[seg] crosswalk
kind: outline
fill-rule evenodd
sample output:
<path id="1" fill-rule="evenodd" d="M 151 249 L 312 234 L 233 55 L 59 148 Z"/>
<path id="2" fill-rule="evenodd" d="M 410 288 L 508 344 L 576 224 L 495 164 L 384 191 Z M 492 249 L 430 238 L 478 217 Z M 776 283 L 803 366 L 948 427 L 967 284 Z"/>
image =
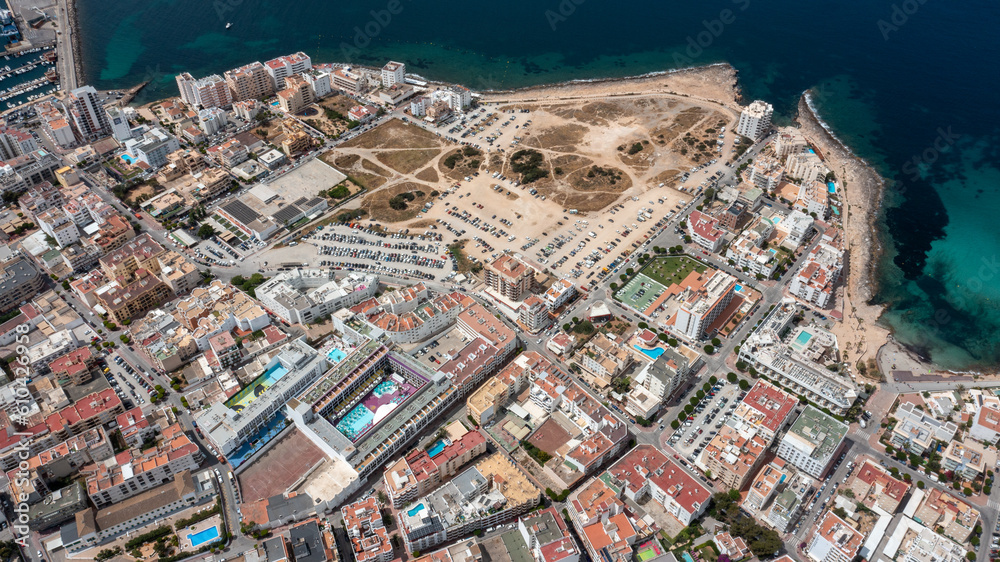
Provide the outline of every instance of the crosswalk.
<path id="1" fill-rule="evenodd" d="M 989 497 L 987 505 L 990 510 L 995 510 L 1000 509 L 1000 498 Z"/>

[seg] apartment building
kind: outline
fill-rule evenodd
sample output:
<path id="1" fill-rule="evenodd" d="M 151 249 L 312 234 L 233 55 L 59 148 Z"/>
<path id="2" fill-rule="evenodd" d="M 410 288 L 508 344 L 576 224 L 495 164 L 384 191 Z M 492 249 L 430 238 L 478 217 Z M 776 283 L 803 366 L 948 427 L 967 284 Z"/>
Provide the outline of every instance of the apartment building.
<path id="1" fill-rule="evenodd" d="M 724 489 L 740 489 L 757 471 L 763 460 L 762 455 L 768 446 L 768 440 L 754 428 L 747 424 L 730 420 L 722 427 L 705 448 L 698 460 L 697 466 L 702 467 L 711 478 L 718 481 Z"/>
<path id="2" fill-rule="evenodd" d="M 55 240 L 56 244 L 59 248 L 64 248 L 79 241 L 80 239 L 80 232 L 78 226 L 67 214 L 62 208 L 51 208 L 36 215 L 36 219 L 41 229 Z"/>
<path id="3" fill-rule="evenodd" d="M 635 377 L 635 385 L 626 397 L 626 411 L 633 415 L 651 419 L 659 409 L 661 404 L 686 382 L 693 366 L 689 358 L 673 348 L 668 348 L 655 360 L 646 364 Z M 650 400 L 644 399 L 648 395 Z"/>
<path id="4" fill-rule="evenodd" d="M 455 387 L 459 395 L 459 398 L 463 398 L 478 387 L 488 377 L 496 373 L 506 360 L 497 348 L 481 338 L 477 338 L 468 342 L 461 350 L 451 355 L 450 359 L 437 370 L 446 375 Z"/>
<path id="5" fill-rule="evenodd" d="M 723 231 L 719 229 L 719 220 L 711 216 L 698 211 L 692 211 L 688 218 L 687 222 L 688 232 L 694 242 L 700 246 L 714 253 L 720 249 L 725 241 L 725 235 Z"/>
<path id="6" fill-rule="evenodd" d="M 777 251 L 772 248 L 764 248 L 765 242 L 774 229 L 772 224 L 765 220 L 758 218 L 741 232 L 737 238 L 726 248 L 725 257 L 736 262 L 737 267 L 755 275 L 760 275 L 766 278 L 771 276 L 778 264 Z"/>
<path id="7" fill-rule="evenodd" d="M 942 528 L 944 535 L 961 544 L 967 541 L 981 520 L 981 513 L 967 502 L 937 488 L 930 488 L 914 512 L 913 519 L 921 521 L 926 527 L 933 529 Z"/>
<path id="8" fill-rule="evenodd" d="M 59 385 L 81 385 L 91 381 L 95 374 L 99 373 L 98 359 L 93 353 L 90 347 L 83 347 L 61 356 L 49 364 L 49 369 Z"/>
<path id="9" fill-rule="evenodd" d="M 269 97 L 275 92 L 275 82 L 267 68 L 260 62 L 256 61 L 247 65 L 225 72 L 224 77 L 232 93 L 232 101 L 238 101 L 254 99 L 259 100 Z"/>
<path id="10" fill-rule="evenodd" d="M 843 266 L 844 251 L 837 246 L 825 243 L 819 243 L 811 250 L 805 262 L 793 277 L 789 286 L 789 293 L 819 308 L 825 308 L 830 305 L 835 286 L 840 277 Z"/>
<path id="11" fill-rule="evenodd" d="M 910 488 L 910 484 L 891 476 L 888 470 L 871 460 L 861 463 L 849 477 L 846 485 L 853 493 L 855 499 L 871 509 L 877 506 L 888 513 L 895 513 Z"/>
<path id="12" fill-rule="evenodd" d="M 44 280 L 40 272 L 25 257 L 19 256 L 0 264 L 0 312 L 5 312 L 22 305 L 26 301 L 37 295 L 44 285 Z"/>
<path id="13" fill-rule="evenodd" d="M 764 375 L 780 384 L 785 388 L 838 415 L 845 414 L 857 397 L 857 390 L 854 382 L 848 378 L 827 370 L 825 357 L 832 357 L 836 347 L 836 337 L 817 326 L 801 327 L 791 331 L 791 323 L 800 307 L 793 301 L 786 298 L 770 312 L 740 348 L 738 359 L 755 368 Z M 791 337 L 781 338 L 787 327 L 791 333 Z"/>
<path id="14" fill-rule="evenodd" d="M 403 84 L 405 81 L 405 64 L 400 62 L 390 61 L 384 65 L 381 71 L 381 80 L 383 88 L 388 88 L 398 84 Z"/>
<path id="15" fill-rule="evenodd" d="M 369 88 L 367 76 L 361 73 L 352 72 L 349 67 L 337 69 L 333 72 L 331 78 L 333 88 L 352 94 L 362 94 L 368 91 Z"/>
<path id="16" fill-rule="evenodd" d="M 40 149 L 0 162 L 0 192 L 5 193 L 11 192 L 20 193 L 35 185 L 45 182 L 57 182 L 55 171 L 63 167 L 63 161 L 57 156 L 47 151 Z"/>
<path id="17" fill-rule="evenodd" d="M 974 422 L 969 434 L 971 438 L 978 440 L 991 445 L 996 444 L 998 438 L 1000 438 L 1000 404 L 994 403 L 983 403 L 977 410 L 974 417 Z"/>
<path id="18" fill-rule="evenodd" d="M 516 349 L 518 341 L 516 332 L 488 311 L 479 303 L 467 304 L 466 308 L 457 316 L 456 327 L 469 339 L 481 338 L 488 342 L 499 350 L 503 358 L 509 357 Z"/>
<path id="19" fill-rule="evenodd" d="M 287 113 L 295 114 L 316 101 L 316 96 L 313 90 L 312 83 L 304 77 L 306 75 L 293 75 L 284 79 L 285 88 L 281 90 L 277 93 L 280 108 Z"/>
<path id="20" fill-rule="evenodd" d="M 774 191 L 779 186 L 784 176 L 784 168 L 778 159 L 765 154 L 760 154 L 750 165 L 744 176 L 747 182 L 766 192 Z"/>
<path id="21" fill-rule="evenodd" d="M 993 470 L 997 464 L 997 454 L 995 449 L 989 449 L 981 444 L 971 440 L 962 443 L 953 440 L 948 445 L 942 457 L 941 464 L 944 469 L 953 471 L 970 481 L 980 476 L 985 476 L 987 470 Z"/>
<path id="22" fill-rule="evenodd" d="M 335 277 L 333 271 L 324 271 L 316 269 L 296 269 L 288 272 L 279 273 L 257 288 L 255 293 L 265 307 L 290 324 L 308 324 L 320 317 L 326 316 L 339 309 L 352 307 L 372 297 L 378 288 L 378 277 L 370 274 L 366 275 L 354 273 L 349 274 L 338 281 Z"/>
<path id="23" fill-rule="evenodd" d="M 82 469 L 82 473 L 87 475 L 87 491 L 91 500 L 98 509 L 103 508 L 158 486 L 167 481 L 180 472 L 197 469 L 204 459 L 204 455 L 198 446 L 189 440 L 179 423 L 164 430 L 162 443 L 155 448 L 142 451 L 131 449 L 117 455 L 114 463 L 101 463 Z"/>
<path id="24" fill-rule="evenodd" d="M 608 469 L 607 473 L 628 499 L 638 503 L 644 498 L 648 497 L 685 525 L 689 525 L 704 512 L 711 500 L 711 491 L 663 453 L 653 446 L 643 444 L 634 448 Z"/>
<path id="25" fill-rule="evenodd" d="M 529 373 L 528 369 L 511 362 L 499 374 L 489 379 L 485 383 L 469 396 L 466 402 L 467 413 L 480 425 L 488 423 L 496 417 L 504 407 L 513 397 L 518 395 L 528 383 Z"/>
<path id="26" fill-rule="evenodd" d="M 486 528 L 519 516 L 539 504 L 540 493 L 518 466 L 510 461 L 501 453 L 496 453 L 456 476 L 452 480 L 428 495 L 421 498 L 414 509 L 398 512 L 398 525 L 407 551 L 424 550 L 453 538 Z"/>
<path id="27" fill-rule="evenodd" d="M 765 135 L 770 129 L 773 112 L 773 106 L 761 100 L 756 100 L 742 110 L 736 129 L 737 134 L 756 140 Z"/>
<path id="28" fill-rule="evenodd" d="M 759 472 L 749 487 L 747 497 L 740 506 L 756 519 L 769 525 L 780 532 L 787 532 L 794 524 L 811 497 L 817 481 L 798 471 L 780 458 L 776 458 Z"/>
<path id="29" fill-rule="evenodd" d="M 806 552 L 809 558 L 816 562 L 851 562 L 858 554 L 865 538 L 861 533 L 831 511 L 829 510 L 809 542 Z"/>
<path id="30" fill-rule="evenodd" d="M 152 168 L 160 168 L 168 163 L 167 156 L 180 148 L 180 144 L 176 137 L 162 129 L 155 127 L 148 130 L 139 138 L 126 141 L 125 146 L 127 151 L 137 160 L 146 164 Z"/>
<path id="31" fill-rule="evenodd" d="M 790 155 L 810 152 L 810 146 L 808 142 L 802 134 L 797 129 L 791 128 L 787 128 L 780 131 L 774 142 L 774 151 L 777 157 L 781 159 L 787 159 Z"/>
<path id="32" fill-rule="evenodd" d="M 574 356 L 574 360 L 583 371 L 582 376 L 586 383 L 599 388 L 603 388 L 611 384 L 612 379 L 630 367 L 634 360 L 634 356 L 618 338 L 612 334 L 598 333 L 587 342 Z"/>
<path id="33" fill-rule="evenodd" d="M 802 185 L 811 185 L 818 182 L 824 193 L 828 193 L 826 184 L 824 180 L 829 170 L 817 154 L 813 152 L 808 151 L 789 154 L 785 160 L 785 174 L 787 177 L 794 178 Z M 823 212 L 815 211 L 808 212 L 817 212 L 817 216 L 823 217 L 825 213 L 825 208 Z"/>
<path id="34" fill-rule="evenodd" d="M 109 134 L 111 130 L 106 113 L 103 108 L 95 88 L 88 85 L 73 89 L 67 99 L 68 110 L 78 133 L 86 141 L 95 140 L 100 137 Z"/>
<path id="35" fill-rule="evenodd" d="M 37 143 L 33 135 L 23 130 L 14 127 L 0 126 L 0 160 L 6 160 L 32 152 L 38 149 Z"/>
<path id="36" fill-rule="evenodd" d="M 193 108 L 226 108 L 231 106 L 233 101 L 233 94 L 229 84 L 221 75 L 211 75 L 196 80 L 189 73 L 185 72 L 176 76 L 176 80 L 182 101 Z"/>
<path id="37" fill-rule="evenodd" d="M 518 309 L 518 324 L 528 332 L 532 334 L 536 334 L 550 325 L 551 321 L 548 308 L 544 300 L 536 295 L 531 294 L 522 302 Z"/>
<path id="38" fill-rule="evenodd" d="M 436 441 L 430 449 L 415 449 L 385 470 L 383 478 L 390 503 L 397 509 L 440 486 L 444 480 L 458 473 L 459 469 L 487 451 L 485 438 L 477 431 L 468 431 L 456 441 Z"/>
<path id="39" fill-rule="evenodd" d="M 823 412 L 808 404 L 783 437 L 779 445 L 778 455 L 801 470 L 817 479 L 823 478 L 841 450 L 849 427 Z"/>
<path id="40" fill-rule="evenodd" d="M 736 284 L 736 278 L 722 270 L 710 270 L 703 273 L 692 272 L 687 281 L 692 280 L 678 296 L 679 306 L 675 315 L 672 319 L 672 329 L 677 333 L 692 340 L 700 340 L 713 334 L 708 333 L 711 325 L 729 305 L 732 300 Z"/>
<path id="41" fill-rule="evenodd" d="M 534 285 L 535 270 L 529 265 L 510 254 L 504 254 L 499 256 L 485 267 L 486 283 L 490 290 L 503 297 L 512 301 L 520 301 L 524 295 L 530 291 Z"/>
<path id="42" fill-rule="evenodd" d="M 551 506 L 530 516 L 521 517 L 518 521 L 517 529 L 536 562 L 578 562 L 580 558 L 580 551 L 563 518 L 558 513 L 555 508 Z"/>
<path id="43" fill-rule="evenodd" d="M 390 562 L 393 558 L 393 548 L 382 519 L 381 509 L 375 497 L 373 496 L 363 500 L 343 506 L 341 510 L 346 534 L 350 540 L 352 549 L 357 562 Z"/>
<path id="44" fill-rule="evenodd" d="M 605 479 L 610 477 L 608 472 L 600 477 L 592 479 L 587 485 L 580 488 L 570 496 L 567 509 L 575 527 L 591 560 L 601 560 L 605 562 L 631 562 L 634 558 L 633 546 L 641 537 L 650 535 L 653 531 L 642 518 L 631 516 L 621 498 L 623 487 L 619 487 L 617 482 L 605 483 Z"/>
<path id="45" fill-rule="evenodd" d="M 776 436 L 788 421 L 798 403 L 798 397 L 784 391 L 766 380 L 759 379 L 734 410 L 733 419 L 738 419 L 759 431 L 769 444 L 773 442 Z"/>
<path id="46" fill-rule="evenodd" d="M 922 454 L 932 446 L 935 440 L 947 443 L 953 441 L 958 430 L 958 426 L 952 422 L 939 420 L 911 403 L 907 402 L 900 405 L 896 411 L 897 423 L 894 427 L 890 436 L 890 441 L 893 446 L 900 449 L 904 449 L 914 454 Z"/>
<path id="47" fill-rule="evenodd" d="M 287 88 L 286 81 L 289 77 L 307 72 L 312 69 L 312 65 L 310 57 L 301 51 L 293 54 L 282 56 L 268 61 L 263 65 L 272 81 L 274 91 L 279 91 Z"/>

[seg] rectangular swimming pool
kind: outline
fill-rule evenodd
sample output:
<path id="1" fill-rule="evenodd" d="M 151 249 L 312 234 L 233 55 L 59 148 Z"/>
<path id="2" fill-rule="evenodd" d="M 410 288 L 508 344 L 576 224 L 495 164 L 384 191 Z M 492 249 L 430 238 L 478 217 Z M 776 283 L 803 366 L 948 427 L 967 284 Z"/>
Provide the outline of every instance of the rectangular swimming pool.
<path id="1" fill-rule="evenodd" d="M 187 536 L 193 547 L 197 548 L 204 544 L 218 540 L 220 537 L 220 533 L 217 526 L 213 526 L 209 528 L 194 534 L 188 534 Z"/>
<path id="2" fill-rule="evenodd" d="M 809 332 L 803 331 L 796 337 L 796 343 L 800 345 L 805 346 L 813 336 Z"/>
<path id="3" fill-rule="evenodd" d="M 428 455 L 432 458 L 441 453 L 447 445 L 444 439 L 440 439 L 434 443 L 432 447 L 428 451 Z"/>

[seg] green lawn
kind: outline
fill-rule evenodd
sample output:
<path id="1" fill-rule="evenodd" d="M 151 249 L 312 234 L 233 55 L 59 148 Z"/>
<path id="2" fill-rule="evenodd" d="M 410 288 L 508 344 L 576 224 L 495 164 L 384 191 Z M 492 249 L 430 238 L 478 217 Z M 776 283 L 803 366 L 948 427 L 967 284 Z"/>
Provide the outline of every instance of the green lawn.
<path id="1" fill-rule="evenodd" d="M 645 275 L 667 287 L 673 284 L 678 283 L 688 276 L 692 271 L 703 272 L 707 269 L 707 266 L 687 256 L 677 256 L 675 257 L 658 257 L 653 259 L 649 265 L 642 270 Z"/>

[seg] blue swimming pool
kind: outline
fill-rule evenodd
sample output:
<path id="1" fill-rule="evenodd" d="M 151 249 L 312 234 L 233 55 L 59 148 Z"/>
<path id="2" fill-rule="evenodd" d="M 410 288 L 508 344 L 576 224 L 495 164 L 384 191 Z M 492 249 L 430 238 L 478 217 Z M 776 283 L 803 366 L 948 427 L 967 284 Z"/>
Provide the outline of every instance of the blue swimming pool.
<path id="1" fill-rule="evenodd" d="M 812 337 L 810 333 L 803 330 L 796 338 L 796 343 L 803 346 L 807 344 Z"/>
<path id="2" fill-rule="evenodd" d="M 694 560 L 688 552 L 684 552 L 683 554 L 682 552 L 682 558 L 684 562 L 694 562 Z"/>
<path id="3" fill-rule="evenodd" d="M 655 348 L 651 350 L 648 350 L 635 345 L 634 348 L 642 353 L 655 360 L 661 356 L 666 350 L 662 348 Z"/>
<path id="4" fill-rule="evenodd" d="M 221 535 L 217 526 L 213 526 L 209 528 L 194 534 L 188 534 L 187 536 L 193 547 L 198 547 L 204 544 L 218 540 Z"/>
<path id="5" fill-rule="evenodd" d="M 396 391 L 398 387 L 395 382 L 391 381 L 383 381 L 377 385 L 373 391 L 373 396 L 380 397 L 386 394 Z"/>
<path id="6" fill-rule="evenodd" d="M 328 360 L 332 363 L 338 363 L 343 360 L 346 356 L 345 352 L 337 348 L 332 348 L 327 354 Z"/>
<path id="7" fill-rule="evenodd" d="M 836 193 L 836 187 L 834 182 L 828 182 L 828 189 L 829 193 L 834 194 Z"/>
<path id="8" fill-rule="evenodd" d="M 738 292 L 742 290 L 742 286 L 738 284 L 736 284 L 734 289 L 737 293 Z"/>
<path id="9" fill-rule="evenodd" d="M 271 386 L 283 377 L 289 370 L 280 363 L 277 363 L 264 373 L 265 377 L 263 382 L 267 387 Z"/>
<path id="10" fill-rule="evenodd" d="M 447 445 L 447 442 L 443 439 L 439 439 L 428 451 L 429 457 L 434 457 L 442 452 Z"/>
<path id="11" fill-rule="evenodd" d="M 336 425 L 337 429 L 343 433 L 347 438 L 353 442 L 365 431 L 369 428 L 375 417 L 373 412 L 363 405 L 359 405 L 354 408 L 342 419 Z"/>
<path id="12" fill-rule="evenodd" d="M 423 503 L 419 503 L 413 508 L 407 511 L 407 514 L 411 517 L 415 516 L 417 513 L 424 509 L 424 505 Z"/>
<path id="13" fill-rule="evenodd" d="M 121 159 L 125 162 L 130 165 L 134 163 L 134 158 L 127 154 L 123 154 L 122 156 L 121 154 Z"/>

